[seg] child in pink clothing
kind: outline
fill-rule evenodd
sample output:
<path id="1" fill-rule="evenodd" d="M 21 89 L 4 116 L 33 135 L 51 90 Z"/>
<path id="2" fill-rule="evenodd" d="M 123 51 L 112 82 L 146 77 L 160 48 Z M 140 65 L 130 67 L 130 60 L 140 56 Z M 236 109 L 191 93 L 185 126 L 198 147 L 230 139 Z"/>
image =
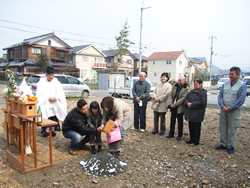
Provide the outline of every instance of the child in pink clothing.
<path id="1" fill-rule="evenodd" d="M 109 152 L 116 157 L 119 157 L 120 155 L 120 146 L 121 136 L 120 129 L 121 125 L 118 126 L 118 128 L 115 124 L 113 128 L 112 128 L 110 133 L 107 133 L 107 140 L 109 144 Z M 106 122 L 110 120 L 116 121 L 115 120 L 115 115 L 111 113 L 109 113 L 106 118 Z"/>

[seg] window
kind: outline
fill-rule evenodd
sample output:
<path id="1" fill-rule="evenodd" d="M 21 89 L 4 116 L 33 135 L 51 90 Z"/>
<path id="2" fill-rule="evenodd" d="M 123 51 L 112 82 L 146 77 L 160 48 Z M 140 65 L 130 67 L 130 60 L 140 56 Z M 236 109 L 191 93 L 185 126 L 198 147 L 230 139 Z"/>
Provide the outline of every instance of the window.
<path id="1" fill-rule="evenodd" d="M 9 56 L 10 60 L 13 60 L 14 56 L 13 54 L 13 50 L 10 50 L 9 52 Z"/>
<path id="2" fill-rule="evenodd" d="M 99 63 L 103 62 L 103 58 L 95 58 L 95 62 L 99 62 Z"/>
<path id="3" fill-rule="evenodd" d="M 182 61 L 179 61 L 179 65 L 182 65 Z"/>
<path id="4" fill-rule="evenodd" d="M 59 55 L 60 59 L 64 59 L 65 55 L 64 51 L 60 51 Z"/>
<path id="5" fill-rule="evenodd" d="M 58 80 L 60 82 L 63 84 L 68 84 L 68 81 L 66 77 L 64 76 L 55 76 Z"/>
<path id="6" fill-rule="evenodd" d="M 41 48 L 32 48 L 32 54 L 41 54 Z"/>
<path id="7" fill-rule="evenodd" d="M 68 77 L 69 84 L 79 84 L 79 81 L 77 79 L 70 77 Z"/>
<path id="8" fill-rule="evenodd" d="M 141 67 L 144 67 L 144 62 L 141 62 Z"/>
<path id="9" fill-rule="evenodd" d="M 171 78 L 171 74 L 172 73 L 168 72 L 169 80 Z"/>
<path id="10" fill-rule="evenodd" d="M 84 56 L 82 58 L 83 63 L 84 62 L 88 62 L 88 57 Z"/>
<path id="11" fill-rule="evenodd" d="M 154 76 L 156 77 L 156 72 L 154 72 Z"/>
<path id="12" fill-rule="evenodd" d="M 48 46 L 51 46 L 51 40 L 48 40 Z"/>
<path id="13" fill-rule="evenodd" d="M 153 61 L 153 65 L 155 65 L 155 61 Z"/>
<path id="14" fill-rule="evenodd" d="M 171 60 L 166 60 L 166 64 L 171 64 Z"/>
<path id="15" fill-rule="evenodd" d="M 127 62 L 129 64 L 133 63 L 131 62 L 133 61 L 128 59 Z"/>
<path id="16" fill-rule="evenodd" d="M 31 76 L 28 80 L 27 82 L 32 83 L 37 83 L 40 79 L 40 77 L 36 76 Z"/>

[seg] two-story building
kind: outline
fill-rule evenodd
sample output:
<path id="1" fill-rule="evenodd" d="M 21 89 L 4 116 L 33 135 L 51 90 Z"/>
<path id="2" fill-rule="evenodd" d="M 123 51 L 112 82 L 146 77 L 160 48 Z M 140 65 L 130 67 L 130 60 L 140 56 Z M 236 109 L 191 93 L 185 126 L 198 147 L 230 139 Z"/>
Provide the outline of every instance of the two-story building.
<path id="1" fill-rule="evenodd" d="M 184 70 L 188 65 L 189 59 L 185 52 L 183 51 L 174 51 L 170 52 L 155 52 L 148 57 L 148 77 L 155 83 L 161 82 L 160 81 L 160 77 L 163 72 L 167 72 L 169 74 L 170 80 L 174 80 L 177 81 L 179 77 L 185 74 L 186 74 Z"/>
<path id="2" fill-rule="evenodd" d="M 187 76 L 187 81 L 192 81 L 195 77 L 196 76 L 200 77 L 204 80 L 207 81 L 209 78 L 210 73 L 210 69 L 208 65 L 207 61 L 205 57 L 189 57 L 189 60 L 188 65 L 184 70 Z"/>
<path id="3" fill-rule="evenodd" d="M 24 75 L 29 75 L 37 73 L 41 73 L 41 70 L 37 67 L 35 63 L 37 61 L 39 54 L 46 54 L 49 60 L 49 64 L 53 65 L 56 73 L 62 73 L 63 67 L 68 66 L 73 66 L 72 62 L 69 55 L 70 51 L 73 51 L 73 48 L 55 35 L 53 32 L 48 34 L 42 35 L 26 39 L 19 43 L 3 49 L 3 50 L 7 50 L 7 54 L 6 58 L 9 62 L 9 68 L 16 72 L 18 72 Z M 0 64 L 0 70 L 5 70 L 6 65 L 6 61 Z"/>
<path id="4" fill-rule="evenodd" d="M 206 59 L 206 57 L 189 57 L 190 62 L 197 67 L 197 70 L 198 69 L 202 72 L 210 72 L 210 68 Z M 198 72 L 200 71 L 196 70 L 196 72 Z"/>
<path id="5" fill-rule="evenodd" d="M 139 64 L 140 54 L 136 53 L 133 53 L 134 59 L 134 75 L 132 76 L 138 76 L 139 72 L 138 74 L 139 70 Z M 147 57 L 142 55 L 141 58 L 141 71 L 143 72 L 147 72 L 148 70 L 147 71 L 148 67 L 148 61 Z"/>
<path id="6" fill-rule="evenodd" d="M 129 52 L 121 57 L 118 57 L 116 54 L 116 50 L 103 50 L 105 51 L 101 51 L 106 55 L 107 69 L 107 70 L 111 72 L 113 71 L 118 72 L 122 72 L 127 74 L 131 74 L 134 75 L 134 55 Z"/>
<path id="7" fill-rule="evenodd" d="M 89 44 L 90 45 L 85 45 L 73 47 L 74 49 L 73 53 L 72 51 L 73 62 L 80 71 L 80 73 L 79 77 L 83 79 L 84 80 L 88 78 L 89 80 L 93 80 L 91 79 L 94 78 L 97 73 L 97 72 L 102 71 L 107 69 L 107 64 L 105 60 L 106 56 L 104 53 L 99 50 L 93 45 Z"/>

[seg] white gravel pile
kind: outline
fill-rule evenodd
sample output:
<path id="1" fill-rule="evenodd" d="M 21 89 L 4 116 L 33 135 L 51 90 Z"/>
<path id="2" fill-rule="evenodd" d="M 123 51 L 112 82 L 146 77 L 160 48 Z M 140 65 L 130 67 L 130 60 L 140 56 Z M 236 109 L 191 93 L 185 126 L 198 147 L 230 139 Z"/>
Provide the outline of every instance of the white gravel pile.
<path id="1" fill-rule="evenodd" d="M 118 158 L 113 157 L 110 153 L 106 151 L 103 151 L 98 153 L 91 158 L 86 161 L 80 161 L 80 165 L 82 166 L 84 171 L 88 174 L 92 174 L 100 176 L 105 176 L 103 175 L 112 176 L 126 171 L 127 165 L 128 164 L 124 162 L 119 160 Z"/>

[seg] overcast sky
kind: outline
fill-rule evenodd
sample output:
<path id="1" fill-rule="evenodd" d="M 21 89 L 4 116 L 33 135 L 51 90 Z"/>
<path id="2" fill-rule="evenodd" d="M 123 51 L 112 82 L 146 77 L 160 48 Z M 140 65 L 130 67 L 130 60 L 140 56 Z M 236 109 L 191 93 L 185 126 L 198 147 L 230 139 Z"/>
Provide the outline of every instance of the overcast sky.
<path id="1" fill-rule="evenodd" d="M 217 37 L 213 39 L 213 64 L 221 68 L 229 68 L 235 64 L 243 69 L 247 67 L 250 70 L 250 0 L 144 0 L 143 8 L 152 7 L 143 10 L 142 46 L 144 48 L 142 55 L 149 57 L 153 52 L 176 51 L 184 50 L 189 57 L 205 57 L 210 64 L 211 44 L 211 36 Z M 134 44 L 130 48 L 131 53 L 139 53 L 140 31 L 140 24 L 142 0 L 45 0 L 0 0 L 0 57 L 6 52 L 1 49 L 20 42 L 24 39 L 52 32 L 72 47 L 81 45 L 92 44 L 101 50 L 107 50 L 116 46 L 115 36 L 119 36 L 120 31 L 127 20 L 129 26 L 130 34 L 129 38 Z"/>

